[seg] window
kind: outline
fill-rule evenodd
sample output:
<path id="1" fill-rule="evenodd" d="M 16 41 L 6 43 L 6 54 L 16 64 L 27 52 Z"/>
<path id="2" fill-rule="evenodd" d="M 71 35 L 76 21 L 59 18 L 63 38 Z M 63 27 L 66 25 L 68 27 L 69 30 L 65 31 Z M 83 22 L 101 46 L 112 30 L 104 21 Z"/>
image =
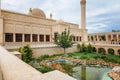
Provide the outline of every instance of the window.
<path id="1" fill-rule="evenodd" d="M 78 40 L 79 38 L 77 35 L 76 39 L 77 37 L 77 41 L 80 41 Z"/>
<path id="2" fill-rule="evenodd" d="M 75 36 L 73 36 L 73 41 L 75 41 Z"/>
<path id="3" fill-rule="evenodd" d="M 5 33 L 5 42 L 13 42 L 13 33 Z"/>
<path id="4" fill-rule="evenodd" d="M 81 35 L 79 38 L 79 41 L 81 41 Z"/>
<path id="5" fill-rule="evenodd" d="M 25 36 L 24 40 L 25 38 L 25 42 L 30 42 L 30 34 L 25 34 L 24 38 Z"/>
<path id="6" fill-rule="evenodd" d="M 22 34 L 17 34 L 15 35 L 16 37 L 16 42 L 22 42 Z"/>
<path id="7" fill-rule="evenodd" d="M 37 34 L 33 34 L 32 37 L 33 42 L 37 42 L 38 38 L 38 35 Z"/>
<path id="8" fill-rule="evenodd" d="M 46 42 L 50 42 L 50 35 L 46 35 Z"/>
<path id="9" fill-rule="evenodd" d="M 41 34 L 40 37 L 40 42 L 44 42 L 44 35 Z"/>

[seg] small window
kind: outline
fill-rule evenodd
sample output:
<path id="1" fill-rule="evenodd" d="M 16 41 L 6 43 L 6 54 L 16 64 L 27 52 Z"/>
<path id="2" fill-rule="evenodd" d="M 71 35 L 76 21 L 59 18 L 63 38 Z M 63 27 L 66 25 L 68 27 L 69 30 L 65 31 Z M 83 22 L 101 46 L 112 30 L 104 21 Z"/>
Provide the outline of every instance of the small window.
<path id="1" fill-rule="evenodd" d="M 80 41 L 78 40 L 79 38 L 77 35 L 76 39 L 77 37 L 77 41 Z"/>
<path id="2" fill-rule="evenodd" d="M 40 42 L 44 42 L 44 35 L 40 34 L 42 35 L 38 35 L 40 36 Z"/>
<path id="3" fill-rule="evenodd" d="M 37 34 L 33 34 L 32 37 L 33 42 L 37 42 L 38 38 L 38 35 Z"/>
<path id="4" fill-rule="evenodd" d="M 16 42 L 22 42 L 22 34 L 17 34 L 15 35 L 16 37 Z"/>
<path id="5" fill-rule="evenodd" d="M 46 35 L 46 42 L 50 42 L 50 35 Z"/>
<path id="6" fill-rule="evenodd" d="M 13 33 L 5 33 L 5 42 L 13 42 Z"/>
<path id="7" fill-rule="evenodd" d="M 75 41 L 75 36 L 73 36 L 73 41 Z"/>
<path id="8" fill-rule="evenodd" d="M 79 41 L 81 41 L 81 35 L 79 38 Z"/>
<path id="9" fill-rule="evenodd" d="M 25 42 L 30 42 L 30 34 L 25 34 L 24 38 L 25 36 L 24 40 L 25 38 Z"/>

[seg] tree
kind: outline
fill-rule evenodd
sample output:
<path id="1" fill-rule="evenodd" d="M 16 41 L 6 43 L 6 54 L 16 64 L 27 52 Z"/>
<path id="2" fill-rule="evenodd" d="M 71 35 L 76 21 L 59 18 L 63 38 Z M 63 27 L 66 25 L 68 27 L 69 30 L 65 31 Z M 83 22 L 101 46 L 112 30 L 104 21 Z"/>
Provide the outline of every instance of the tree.
<path id="1" fill-rule="evenodd" d="M 33 52 L 29 45 L 24 45 L 26 46 L 20 47 L 18 51 L 21 53 L 22 53 L 22 59 L 24 62 L 29 63 L 31 60 L 32 62 L 33 57 L 32 59 Z"/>
<path id="2" fill-rule="evenodd" d="M 55 44 L 56 42 L 56 44 L 64 49 L 64 55 L 66 52 L 66 48 L 72 47 L 74 43 L 72 40 L 73 36 L 71 35 L 70 34 L 70 30 L 68 29 L 67 31 L 66 28 L 64 32 L 61 33 L 63 34 L 58 34 L 56 40 Z"/>

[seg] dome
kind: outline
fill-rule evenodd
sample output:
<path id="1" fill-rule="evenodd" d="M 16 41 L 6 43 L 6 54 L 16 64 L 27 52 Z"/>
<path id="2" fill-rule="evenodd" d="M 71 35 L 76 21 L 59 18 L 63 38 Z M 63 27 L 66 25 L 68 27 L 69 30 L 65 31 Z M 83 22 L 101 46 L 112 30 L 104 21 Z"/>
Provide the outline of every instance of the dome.
<path id="1" fill-rule="evenodd" d="M 61 19 L 60 19 L 55 22 L 59 23 L 61 23 L 65 22 Z"/>
<path id="2" fill-rule="evenodd" d="M 46 18 L 46 16 L 44 12 L 40 9 L 36 8 L 35 8 L 31 10 L 30 13 L 31 15 L 36 16 L 42 18 Z"/>

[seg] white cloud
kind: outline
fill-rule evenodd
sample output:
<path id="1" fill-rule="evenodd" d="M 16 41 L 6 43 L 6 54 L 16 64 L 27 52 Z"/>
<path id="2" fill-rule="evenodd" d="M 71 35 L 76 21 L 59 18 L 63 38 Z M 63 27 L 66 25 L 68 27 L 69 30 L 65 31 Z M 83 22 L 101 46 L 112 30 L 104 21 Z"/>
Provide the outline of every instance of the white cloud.
<path id="1" fill-rule="evenodd" d="M 80 0 L 36 0 L 38 1 L 34 0 L 18 0 L 20 1 L 16 0 L 2 0 L 2 8 L 5 9 L 14 11 L 24 13 L 28 13 L 28 9 L 31 8 L 36 8 L 34 7 L 38 8 L 37 7 L 41 9 L 46 13 L 46 14 L 48 18 L 51 11 L 53 14 L 53 18 L 57 19 L 62 18 L 64 21 L 71 22 L 75 23 L 80 24 L 80 18 L 81 20 L 80 11 Z M 118 18 L 118 15 L 116 15 L 113 13 L 117 13 L 120 14 L 120 4 L 119 6 L 120 1 L 118 0 L 111 1 L 99 0 L 100 1 L 96 0 L 87 0 L 87 23 L 94 23 L 92 24 L 88 24 L 86 25 L 90 27 L 87 28 L 91 30 L 89 31 L 102 31 L 102 29 L 100 29 L 100 27 L 106 29 L 106 27 L 109 26 L 103 23 L 105 22 L 101 22 L 108 19 L 110 19 L 112 20 L 114 17 L 114 19 Z M 95 17 L 97 16 L 106 14 L 110 14 L 108 13 L 114 14 L 112 15 L 108 17 L 104 16 L 103 18 L 102 16 L 98 18 L 99 17 Z M 113 22 L 111 21 L 105 21 L 108 22 Z M 95 26 L 98 25 L 99 25 L 99 27 Z M 116 24 L 118 23 L 114 23 L 112 24 Z M 96 28 L 93 28 L 94 27 Z"/>

